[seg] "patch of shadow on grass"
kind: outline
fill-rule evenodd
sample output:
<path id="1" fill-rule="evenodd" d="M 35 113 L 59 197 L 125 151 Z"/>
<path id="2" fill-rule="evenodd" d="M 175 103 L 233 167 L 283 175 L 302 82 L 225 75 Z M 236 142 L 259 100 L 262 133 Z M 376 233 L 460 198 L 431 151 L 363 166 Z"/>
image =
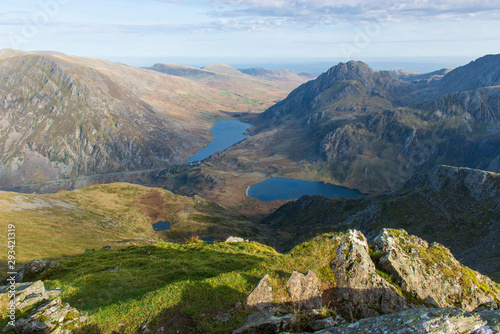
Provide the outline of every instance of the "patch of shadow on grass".
<path id="1" fill-rule="evenodd" d="M 80 310 L 92 314 L 109 305 L 126 303 L 141 299 L 144 295 L 177 283 L 189 282 L 188 286 L 197 285 L 202 281 L 228 273 L 248 272 L 266 259 L 260 256 L 243 252 L 238 253 L 227 246 L 220 249 L 213 247 L 206 247 L 201 243 L 193 246 L 187 245 L 180 245 L 164 248 L 160 246 L 153 246 L 141 247 L 133 246 L 116 250 L 100 250 L 68 258 L 58 270 L 49 272 L 44 277 L 44 281 L 57 280 L 59 284 L 71 286 L 73 292 L 63 295 L 63 301 Z M 210 294 L 201 296 L 200 300 L 209 300 L 213 296 Z M 116 266 L 118 270 L 114 272 L 106 270 Z"/>
<path id="2" fill-rule="evenodd" d="M 162 310 L 160 314 L 150 321 L 149 328 L 154 333 L 158 332 L 165 333 L 229 333 L 233 330 L 241 325 L 249 312 L 239 307 L 235 306 L 237 302 L 243 302 L 248 295 L 229 286 L 218 286 L 214 287 L 209 284 L 201 282 L 191 284 L 183 291 L 181 299 L 177 305 Z M 232 316 L 226 321 L 219 319 L 220 315 L 228 313 Z"/>

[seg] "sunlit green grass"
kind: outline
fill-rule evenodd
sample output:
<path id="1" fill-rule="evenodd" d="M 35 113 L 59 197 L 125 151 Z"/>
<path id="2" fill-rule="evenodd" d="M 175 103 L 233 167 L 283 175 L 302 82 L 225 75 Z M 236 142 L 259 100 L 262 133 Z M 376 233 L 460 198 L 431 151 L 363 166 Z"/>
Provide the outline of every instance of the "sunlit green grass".
<path id="1" fill-rule="evenodd" d="M 335 244 L 327 234 L 297 247 L 288 254 L 280 254 L 269 247 L 254 242 L 232 243 L 217 242 L 213 243 L 197 242 L 185 244 L 161 243 L 149 246 L 133 246 L 120 249 L 100 250 L 61 259 L 63 266 L 46 273 L 42 278 L 48 288 L 61 288 L 63 301 L 89 314 L 90 322 L 83 331 L 89 333 L 110 333 L 118 328 L 126 333 L 135 333 L 141 324 L 149 320 L 152 328 L 163 326 L 174 333 L 176 327 L 190 333 L 227 333 L 241 324 L 248 312 L 234 307 L 237 302 L 242 302 L 264 275 L 269 273 L 275 292 L 275 301 L 287 298 L 286 282 L 294 269 L 303 272 L 314 270 L 323 282 L 334 280 L 328 265 L 333 255 Z M 219 315 L 228 312 L 234 316 L 227 322 L 216 321 Z M 107 271 L 117 265 L 118 271 Z M 183 325 L 182 319 L 190 320 Z"/>

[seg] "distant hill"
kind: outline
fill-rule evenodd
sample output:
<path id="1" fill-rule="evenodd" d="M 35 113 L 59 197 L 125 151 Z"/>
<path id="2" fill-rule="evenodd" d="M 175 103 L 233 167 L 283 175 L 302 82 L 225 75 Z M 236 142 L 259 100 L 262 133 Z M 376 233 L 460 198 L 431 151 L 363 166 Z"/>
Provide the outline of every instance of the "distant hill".
<path id="1" fill-rule="evenodd" d="M 454 69 L 443 69 L 435 71 L 428 73 L 423 74 L 411 72 L 403 70 L 397 70 L 389 71 L 390 74 L 396 78 L 407 82 L 430 81 L 435 80 L 439 80 L 448 73 Z"/>
<path id="2" fill-rule="evenodd" d="M 208 65 L 200 69 L 192 67 L 168 64 L 156 64 L 148 69 L 168 74 L 183 77 L 205 86 L 221 90 L 225 94 L 245 102 L 246 104 L 258 107 L 258 111 L 263 111 L 274 103 L 267 103 L 268 99 L 264 99 L 260 96 L 273 96 L 276 98 L 272 102 L 276 102 L 284 98 L 283 94 L 283 90 L 290 90 L 309 80 L 308 76 L 300 76 L 288 71 L 289 75 L 281 77 L 279 81 L 271 75 L 254 75 L 240 71 L 230 66 L 223 64 L 214 64 Z M 265 72 L 270 70 L 261 69 Z"/>
<path id="3" fill-rule="evenodd" d="M 498 86 L 500 85 L 500 55 L 487 55 L 469 63 L 469 64 L 459 67 L 448 73 L 439 81 L 436 84 L 442 94 L 465 91 L 476 90 L 483 87 Z"/>
<path id="4" fill-rule="evenodd" d="M 149 69 L 163 73 L 176 76 L 193 78 L 194 77 L 214 77 L 217 75 L 213 72 L 196 68 L 188 66 L 171 64 L 155 64 L 154 66 L 149 68 Z"/>
<path id="5" fill-rule="evenodd" d="M 293 72 L 286 70 L 270 70 L 260 67 L 256 68 L 239 69 L 242 72 L 253 76 L 265 78 L 270 80 L 283 81 L 299 82 L 303 83 L 305 79 L 311 80 L 315 78 L 315 76 L 311 74 L 307 73 L 301 73 L 297 74 Z"/>

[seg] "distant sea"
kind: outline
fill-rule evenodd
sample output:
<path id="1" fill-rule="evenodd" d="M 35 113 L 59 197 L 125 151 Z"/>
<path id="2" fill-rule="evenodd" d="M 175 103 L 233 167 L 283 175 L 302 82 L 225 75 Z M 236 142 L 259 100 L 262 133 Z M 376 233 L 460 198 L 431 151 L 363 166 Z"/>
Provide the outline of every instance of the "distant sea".
<path id="1" fill-rule="evenodd" d="M 286 69 L 298 73 L 304 72 L 318 75 L 326 71 L 331 67 L 336 65 L 340 62 L 345 62 L 345 59 L 327 59 L 323 58 L 303 59 L 253 59 L 231 58 L 185 58 L 177 57 L 159 56 L 157 57 L 103 57 L 111 61 L 121 62 L 130 66 L 139 67 L 150 67 L 157 63 L 167 63 L 191 66 L 198 68 L 211 64 L 220 63 L 226 64 L 238 69 L 242 69 L 256 67 L 261 67 L 272 70 L 279 69 Z M 438 70 L 444 68 L 453 68 L 464 65 L 476 59 L 471 58 L 457 57 L 432 57 L 410 58 L 394 58 L 389 57 L 385 58 L 354 59 L 365 62 L 376 71 L 385 70 L 405 70 L 420 73 L 426 73 Z"/>

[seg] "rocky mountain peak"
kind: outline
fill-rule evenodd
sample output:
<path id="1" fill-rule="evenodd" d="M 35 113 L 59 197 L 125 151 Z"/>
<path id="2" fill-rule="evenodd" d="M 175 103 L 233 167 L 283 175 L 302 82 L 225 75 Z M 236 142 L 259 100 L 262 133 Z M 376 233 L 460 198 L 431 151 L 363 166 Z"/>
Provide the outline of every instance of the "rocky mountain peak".
<path id="1" fill-rule="evenodd" d="M 399 86 L 407 84 L 390 75 L 389 72 L 375 72 L 365 63 L 358 61 L 350 61 L 346 63 L 340 63 L 334 66 L 314 80 L 308 82 L 300 86 L 290 93 L 288 97 L 282 101 L 271 107 L 262 114 L 261 119 L 271 119 L 276 120 L 294 115 L 301 117 L 308 115 L 320 108 L 324 109 L 337 102 L 344 99 L 353 98 L 376 96 L 388 98 L 391 94 L 390 91 L 397 89 Z M 349 110 L 357 110 L 355 106 L 350 106 Z"/>

